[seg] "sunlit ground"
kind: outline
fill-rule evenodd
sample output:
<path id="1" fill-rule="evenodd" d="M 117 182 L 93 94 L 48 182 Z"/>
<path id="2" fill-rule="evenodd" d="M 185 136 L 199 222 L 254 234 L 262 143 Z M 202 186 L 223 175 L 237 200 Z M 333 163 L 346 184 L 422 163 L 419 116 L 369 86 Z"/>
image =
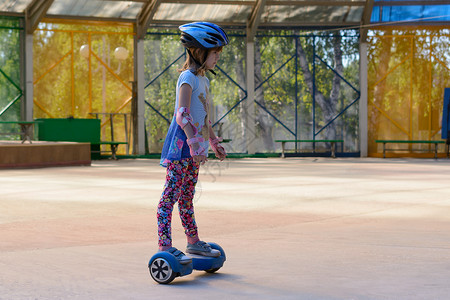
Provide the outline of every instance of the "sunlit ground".
<path id="1" fill-rule="evenodd" d="M 218 242 L 225 250 L 228 258 L 223 268 L 213 275 L 199 272 L 175 280 L 170 286 L 159 285 L 152 280 L 147 269 L 148 260 L 157 249 L 156 207 L 164 184 L 165 170 L 158 166 L 158 160 L 94 161 L 92 167 L 75 167 L 9 170 L 0 170 L 0 299 L 181 299 L 289 299 L 446 299 L 450 291 L 450 160 L 388 159 L 370 159 L 279 158 L 229 160 L 224 162 L 212 161 L 202 167 L 195 200 L 197 222 L 202 240 Z M 173 218 L 174 245 L 184 251 L 186 242 L 176 209 Z"/>

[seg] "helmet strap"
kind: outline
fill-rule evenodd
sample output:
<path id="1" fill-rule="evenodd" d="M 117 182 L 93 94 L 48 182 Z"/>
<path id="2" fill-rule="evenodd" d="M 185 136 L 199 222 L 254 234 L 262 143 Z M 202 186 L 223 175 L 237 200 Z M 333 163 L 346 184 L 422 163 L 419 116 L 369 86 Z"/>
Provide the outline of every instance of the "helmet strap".
<path id="1" fill-rule="evenodd" d="M 190 58 L 199 66 L 203 65 L 196 59 L 195 59 L 190 50 L 186 48 L 187 51 Z"/>
<path id="2" fill-rule="evenodd" d="M 193 61 L 199 66 L 203 66 L 202 65 L 197 59 L 195 59 L 191 52 L 187 47 L 186 49 L 188 53 L 188 54 Z M 209 70 L 212 74 L 217 75 L 213 70 L 209 69 Z M 206 61 L 206 56 L 205 59 Z M 207 57 L 207 54 L 206 55 Z"/>

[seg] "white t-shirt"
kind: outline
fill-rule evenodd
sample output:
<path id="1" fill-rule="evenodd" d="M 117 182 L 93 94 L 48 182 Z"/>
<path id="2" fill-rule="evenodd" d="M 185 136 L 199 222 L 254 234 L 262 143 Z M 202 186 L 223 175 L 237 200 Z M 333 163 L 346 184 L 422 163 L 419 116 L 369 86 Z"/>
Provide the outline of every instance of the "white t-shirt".
<path id="1" fill-rule="evenodd" d="M 209 118 L 208 114 L 209 110 L 209 81 L 206 77 L 194 75 L 189 69 L 180 74 L 177 84 L 176 95 L 175 112 L 166 137 L 162 151 L 160 164 L 165 167 L 167 167 L 169 162 L 182 160 L 191 157 L 186 135 L 176 121 L 176 114 L 178 110 L 179 96 L 180 87 L 184 84 L 188 84 L 192 88 L 191 103 L 189 108 L 191 116 L 192 116 L 194 125 L 198 132 L 196 137 L 202 137 L 205 141 L 200 143 L 200 146 L 204 148 L 207 154 L 209 147 Z"/>
<path id="2" fill-rule="evenodd" d="M 176 98 L 175 111 L 178 111 L 179 107 L 179 93 L 180 87 L 184 84 L 188 84 L 192 89 L 190 112 L 193 119 L 193 122 L 198 132 L 197 137 L 203 137 L 205 141 L 200 145 L 208 151 L 209 143 L 209 81 L 207 77 L 194 75 L 189 69 L 181 73 L 177 83 Z"/>

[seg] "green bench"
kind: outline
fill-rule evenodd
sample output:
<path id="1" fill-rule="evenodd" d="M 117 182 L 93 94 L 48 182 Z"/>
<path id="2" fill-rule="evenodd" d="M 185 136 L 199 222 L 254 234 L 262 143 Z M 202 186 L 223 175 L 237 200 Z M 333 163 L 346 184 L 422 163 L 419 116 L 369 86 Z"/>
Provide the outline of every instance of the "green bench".
<path id="1" fill-rule="evenodd" d="M 437 159 L 437 153 L 438 144 L 446 144 L 446 141 L 441 140 L 437 141 L 423 140 L 375 140 L 376 143 L 382 143 L 383 145 L 383 158 L 387 157 L 386 156 L 386 151 L 412 151 L 409 149 L 388 149 L 386 148 L 386 144 L 392 143 L 403 144 L 434 144 L 434 158 Z M 449 155 L 449 147 L 447 144 L 447 158 Z"/>
<path id="2" fill-rule="evenodd" d="M 101 136 L 101 123 L 100 119 L 78 119 L 70 118 L 66 119 L 37 119 L 38 127 L 38 139 L 44 141 L 59 141 L 78 142 L 91 143 L 91 156 L 98 159 L 101 152 L 100 145 L 109 145 L 111 150 L 111 155 L 113 159 L 117 159 L 116 154 L 119 145 L 124 145 L 128 144 L 127 142 L 111 141 L 101 141 L 100 134 Z M 98 154 L 98 156 L 92 155 L 93 154 Z"/>
<path id="3" fill-rule="evenodd" d="M 33 135 L 33 129 L 34 125 L 38 122 L 32 121 L 0 121 L 0 124 L 17 124 L 21 127 L 20 132 L 4 132 L 0 133 L 0 135 L 20 135 L 22 140 L 22 145 L 25 141 L 29 140 L 30 144 L 32 143 Z"/>
<path id="4" fill-rule="evenodd" d="M 285 158 L 285 144 L 289 142 L 298 143 L 330 143 L 331 149 L 331 155 L 334 159 L 336 156 L 336 143 L 343 143 L 343 140 L 339 139 L 323 139 L 321 140 L 275 140 L 275 142 L 281 142 L 282 150 L 282 158 Z"/>

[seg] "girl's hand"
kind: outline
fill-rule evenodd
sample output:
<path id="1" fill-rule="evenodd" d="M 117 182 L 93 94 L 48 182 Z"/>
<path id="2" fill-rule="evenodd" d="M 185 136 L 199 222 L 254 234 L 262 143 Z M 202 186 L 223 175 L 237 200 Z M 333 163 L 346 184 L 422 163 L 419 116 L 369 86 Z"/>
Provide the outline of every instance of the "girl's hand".
<path id="1" fill-rule="evenodd" d="M 199 143 L 195 143 L 190 146 L 191 150 L 191 154 L 193 158 L 194 162 L 195 162 L 202 165 L 207 161 L 207 157 L 205 155 L 198 153 L 199 148 L 200 150 L 200 145 Z"/>
<path id="2" fill-rule="evenodd" d="M 223 140 L 221 139 L 223 138 L 211 137 L 209 141 L 212 149 L 219 160 L 222 161 L 226 158 L 227 154 L 224 148 L 223 147 L 223 146 L 218 142 Z"/>
<path id="3" fill-rule="evenodd" d="M 214 150 L 216 151 L 214 151 L 217 158 L 221 161 L 222 161 L 226 158 L 227 154 L 224 148 L 219 144 L 218 143 L 215 149 Z"/>
<path id="4" fill-rule="evenodd" d="M 195 162 L 202 165 L 206 163 L 207 159 L 207 157 L 203 155 L 197 155 L 193 156 L 194 163 Z"/>

